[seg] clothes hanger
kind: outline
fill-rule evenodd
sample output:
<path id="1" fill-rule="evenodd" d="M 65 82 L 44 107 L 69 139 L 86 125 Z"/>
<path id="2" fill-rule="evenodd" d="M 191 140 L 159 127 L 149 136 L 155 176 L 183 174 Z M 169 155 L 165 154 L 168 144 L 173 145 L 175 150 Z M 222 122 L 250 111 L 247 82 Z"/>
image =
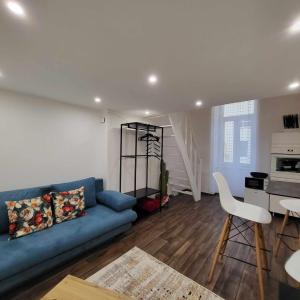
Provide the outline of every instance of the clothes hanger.
<path id="1" fill-rule="evenodd" d="M 150 133 L 148 133 L 144 135 L 139 138 L 140 141 L 159 141 L 160 138 L 159 137 L 154 135 Z"/>

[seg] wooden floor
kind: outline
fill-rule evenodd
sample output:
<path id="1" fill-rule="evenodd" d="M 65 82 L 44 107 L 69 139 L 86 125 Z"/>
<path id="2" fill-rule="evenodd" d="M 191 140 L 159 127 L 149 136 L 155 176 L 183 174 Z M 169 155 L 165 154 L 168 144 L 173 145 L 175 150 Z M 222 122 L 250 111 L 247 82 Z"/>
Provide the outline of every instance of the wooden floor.
<path id="1" fill-rule="evenodd" d="M 84 279 L 88 277 L 133 247 L 137 246 L 187 276 L 210 289 L 226 299 L 236 299 L 245 300 L 258 299 L 257 288 L 256 271 L 253 267 L 225 257 L 222 262 L 218 263 L 213 281 L 207 285 L 207 278 L 212 254 L 218 239 L 225 216 L 220 206 L 218 196 L 204 196 L 200 202 L 195 203 L 189 195 L 172 198 L 169 208 L 165 208 L 162 213 L 158 213 L 138 221 L 130 231 L 101 246 L 54 271 L 47 274 L 21 288 L 15 290 L 13 294 L 7 295 L 2 299 L 38 299 L 69 273 Z M 282 246 L 278 260 L 269 255 L 272 271 L 264 276 L 266 293 L 266 300 L 278 299 L 278 285 L 279 281 L 287 282 L 287 277 L 283 268 L 285 262 L 290 253 L 286 248 Z M 227 253 L 255 262 L 255 253 L 251 248 L 232 243 L 228 243 Z M 273 249 L 275 244 L 275 228 L 279 229 L 282 219 L 281 217 L 274 217 L 271 225 L 264 226 L 267 248 Z"/>

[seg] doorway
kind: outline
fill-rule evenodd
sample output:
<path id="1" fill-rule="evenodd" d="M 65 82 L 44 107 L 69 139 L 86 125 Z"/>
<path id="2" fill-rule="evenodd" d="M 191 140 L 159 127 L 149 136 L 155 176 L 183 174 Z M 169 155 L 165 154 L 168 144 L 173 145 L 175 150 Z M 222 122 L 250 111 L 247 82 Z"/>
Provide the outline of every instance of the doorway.
<path id="1" fill-rule="evenodd" d="M 213 150 L 213 172 L 220 171 L 226 178 L 230 186 L 233 195 L 239 197 L 244 197 L 244 185 L 245 177 L 249 176 L 250 172 L 256 170 L 256 138 L 257 116 L 257 100 L 250 100 L 213 107 L 213 128 L 212 132 Z M 216 192 L 216 187 L 214 183 L 212 183 L 212 190 Z"/>

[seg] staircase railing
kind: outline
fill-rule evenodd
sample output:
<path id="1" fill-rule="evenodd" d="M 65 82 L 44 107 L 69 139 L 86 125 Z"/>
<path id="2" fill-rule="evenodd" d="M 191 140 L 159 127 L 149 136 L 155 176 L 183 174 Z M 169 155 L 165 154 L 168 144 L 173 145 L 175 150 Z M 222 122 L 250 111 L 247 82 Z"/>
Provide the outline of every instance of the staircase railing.
<path id="1" fill-rule="evenodd" d="M 202 171 L 201 168 L 202 162 L 199 151 L 199 148 L 193 134 L 193 130 L 189 119 L 186 113 L 174 113 L 168 115 L 171 123 L 177 144 L 182 156 L 186 169 L 195 202 L 201 200 L 201 175 Z"/>

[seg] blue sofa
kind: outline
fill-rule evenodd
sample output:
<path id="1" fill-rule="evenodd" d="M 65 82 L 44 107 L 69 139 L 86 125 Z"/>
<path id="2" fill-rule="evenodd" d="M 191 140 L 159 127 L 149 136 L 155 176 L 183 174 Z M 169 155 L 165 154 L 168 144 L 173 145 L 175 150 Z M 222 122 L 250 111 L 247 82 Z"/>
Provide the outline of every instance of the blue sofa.
<path id="1" fill-rule="evenodd" d="M 0 294 L 3 294 L 9 290 L 49 270 L 58 266 L 84 252 L 128 230 L 136 219 L 136 214 L 131 208 L 136 204 L 136 199 L 130 196 L 113 191 L 103 191 L 103 183 L 102 179 L 91 178 L 65 183 L 26 189 L 4 192 L 0 192 Z M 10 200 L 19 200 L 37 197 L 49 191 L 67 191 L 81 187 L 85 186 L 85 201 L 87 214 L 83 217 L 57 224 L 45 230 L 12 240 L 8 240 L 8 221 L 7 212 L 5 201 Z"/>

